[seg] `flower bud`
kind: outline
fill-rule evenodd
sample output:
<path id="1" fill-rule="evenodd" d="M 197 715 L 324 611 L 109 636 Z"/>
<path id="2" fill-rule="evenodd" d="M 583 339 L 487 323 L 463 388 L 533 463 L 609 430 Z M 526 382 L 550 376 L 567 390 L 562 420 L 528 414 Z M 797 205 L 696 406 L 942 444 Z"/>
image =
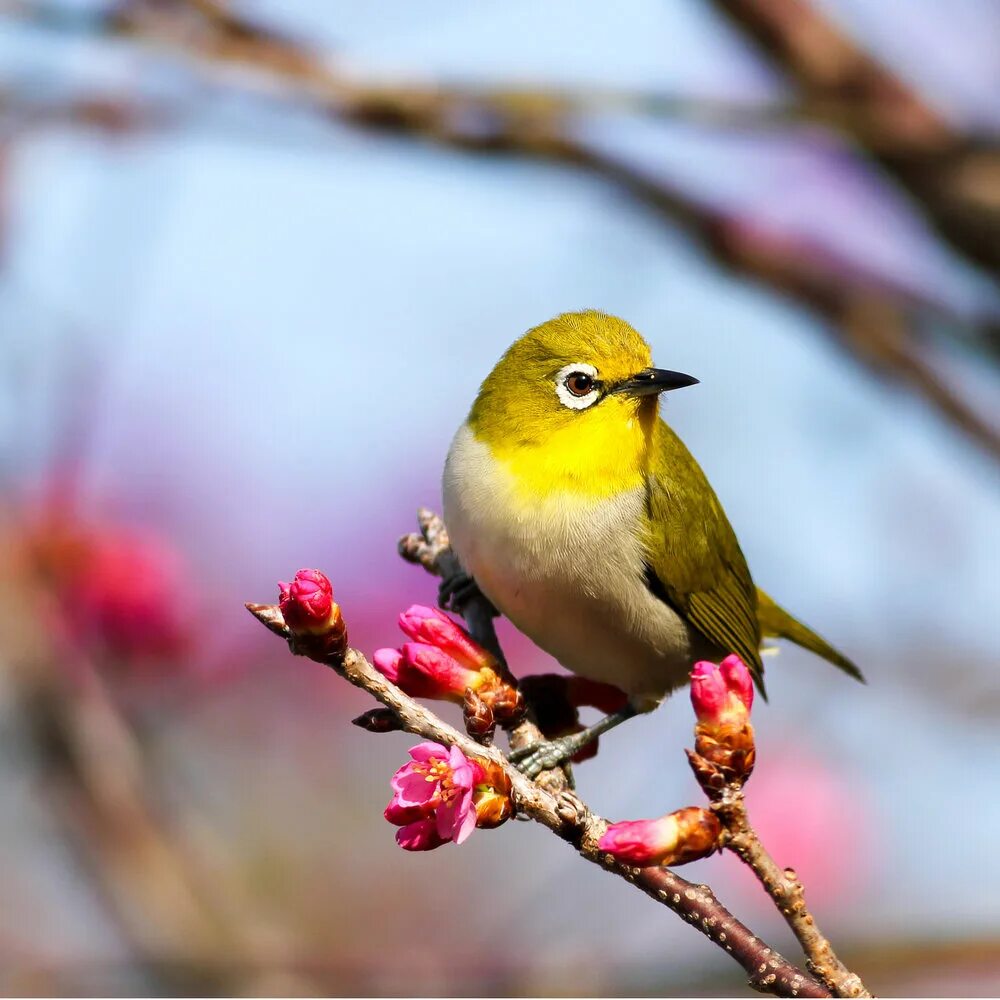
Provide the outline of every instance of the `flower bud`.
<path id="1" fill-rule="evenodd" d="M 689 762 L 700 785 L 710 798 L 717 799 L 727 783 L 746 781 L 752 771 L 755 759 L 754 732 L 749 720 L 753 697 L 753 681 L 749 670 L 736 654 L 729 655 L 717 666 L 707 661 L 698 662 L 692 671 L 691 700 L 699 721 L 695 729 L 695 752 L 689 755 Z"/>
<path id="2" fill-rule="evenodd" d="M 460 626 L 449 617 L 436 609 L 418 605 L 413 605 L 399 616 L 399 625 L 404 634 L 413 641 L 434 646 L 446 653 L 463 666 L 476 671 L 493 664 L 493 657 L 482 647 Z"/>
<path id="3" fill-rule="evenodd" d="M 279 582 L 279 607 L 283 621 L 290 634 L 289 642 L 293 652 L 324 663 L 342 658 L 347 648 L 347 630 L 339 607 L 333 600 L 333 589 L 327 577 L 318 570 L 304 569 L 298 571 L 291 583 Z M 250 608 L 260 620 L 265 621 L 259 613 Z"/>
<path id="4" fill-rule="evenodd" d="M 411 642 L 401 646 L 402 658 L 399 673 L 400 686 L 414 694 L 462 703 L 467 689 L 479 687 L 483 680 L 481 672 L 467 668 L 437 647 L 423 643 Z"/>
<path id="5" fill-rule="evenodd" d="M 465 693 L 463 711 L 466 730 L 469 735 L 481 742 L 488 743 L 492 741 L 496 726 L 496 722 L 493 710 L 480 694 L 472 688 L 468 688 Z"/>
<path id="6" fill-rule="evenodd" d="M 626 821 L 609 825 L 598 845 L 600 850 L 627 864 L 642 867 L 683 864 L 709 855 L 718 849 L 722 830 L 721 823 L 713 812 L 699 807 L 687 807 L 657 819 L 649 820 Z"/>
<path id="7" fill-rule="evenodd" d="M 473 793 L 473 802 L 477 817 L 476 826 L 482 828 L 496 828 L 512 816 L 514 812 L 510 781 L 504 769 L 490 760 L 479 765 L 481 771 Z"/>
<path id="8" fill-rule="evenodd" d="M 699 721 L 708 728 L 741 728 L 749 719 L 753 698 L 753 685 L 750 672 L 737 655 L 733 654 L 726 657 L 719 666 L 707 661 L 701 661 L 695 664 L 691 674 L 691 700 Z"/>
<path id="9" fill-rule="evenodd" d="M 334 604 L 332 586 L 328 578 L 319 570 L 303 569 L 296 573 L 292 583 L 279 582 L 279 605 L 286 624 L 292 631 L 298 633 L 309 632 L 318 633 L 324 631 L 329 625 Z"/>
<path id="10" fill-rule="evenodd" d="M 403 727 L 398 715 L 391 709 L 383 707 L 372 709 L 351 720 L 352 724 L 369 732 L 382 733 L 401 731 Z"/>
<path id="11" fill-rule="evenodd" d="M 401 650 L 390 648 L 382 648 L 375 651 L 373 655 L 373 662 L 377 669 L 392 683 L 397 683 L 399 674 L 399 668 L 402 658 Z"/>

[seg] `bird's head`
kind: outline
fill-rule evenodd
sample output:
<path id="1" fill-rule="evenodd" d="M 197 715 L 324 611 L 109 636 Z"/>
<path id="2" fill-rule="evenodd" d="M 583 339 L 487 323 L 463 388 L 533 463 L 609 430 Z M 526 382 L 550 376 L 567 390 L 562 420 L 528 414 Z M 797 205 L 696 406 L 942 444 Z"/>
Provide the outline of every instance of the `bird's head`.
<path id="1" fill-rule="evenodd" d="M 510 347 L 484 381 L 469 417 L 470 429 L 500 457 L 515 461 L 523 475 L 531 465 L 553 486 L 568 478 L 581 486 L 587 481 L 601 489 L 638 474 L 652 438 L 657 413 L 656 398 L 664 391 L 694 384 L 699 380 L 677 372 L 654 368 L 649 345 L 631 325 L 615 317 L 592 310 L 563 314 L 527 332 Z"/>

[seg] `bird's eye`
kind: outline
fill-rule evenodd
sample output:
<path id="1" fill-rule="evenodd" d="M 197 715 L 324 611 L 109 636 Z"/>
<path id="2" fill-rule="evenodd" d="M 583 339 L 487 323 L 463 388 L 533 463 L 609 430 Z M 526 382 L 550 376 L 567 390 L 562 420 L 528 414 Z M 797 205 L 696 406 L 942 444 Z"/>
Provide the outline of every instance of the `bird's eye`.
<path id="1" fill-rule="evenodd" d="M 598 402 L 601 397 L 601 382 L 599 381 L 597 369 L 592 365 L 581 362 L 577 362 L 566 366 L 556 373 L 555 382 L 556 392 L 561 403 L 570 409 L 583 410 Z"/>

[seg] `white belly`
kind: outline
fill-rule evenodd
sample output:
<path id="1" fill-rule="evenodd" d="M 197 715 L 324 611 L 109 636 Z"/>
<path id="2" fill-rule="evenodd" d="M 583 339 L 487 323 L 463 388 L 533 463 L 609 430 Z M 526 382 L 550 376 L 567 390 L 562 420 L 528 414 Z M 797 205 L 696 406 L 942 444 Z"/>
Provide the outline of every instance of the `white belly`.
<path id="1" fill-rule="evenodd" d="M 473 435 L 466 425 L 455 436 L 445 467 L 443 485 L 445 521 L 456 553 L 488 598 L 518 628 L 572 672 L 622 687 L 640 708 L 650 708 L 669 691 L 685 682 L 695 658 L 710 653 L 677 613 L 650 593 L 645 582 L 645 560 L 638 531 L 644 500 L 641 490 L 599 500 L 574 494 L 553 494 L 529 506 L 515 494 L 510 474 Z"/>

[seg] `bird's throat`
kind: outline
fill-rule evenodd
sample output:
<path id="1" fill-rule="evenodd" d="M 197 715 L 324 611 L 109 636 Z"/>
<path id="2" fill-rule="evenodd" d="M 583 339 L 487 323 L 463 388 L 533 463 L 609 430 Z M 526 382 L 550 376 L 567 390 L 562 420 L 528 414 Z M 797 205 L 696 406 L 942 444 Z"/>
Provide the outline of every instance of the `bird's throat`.
<path id="1" fill-rule="evenodd" d="M 526 501 L 538 500 L 555 494 L 575 494 L 583 498 L 604 498 L 635 490 L 645 483 L 654 446 L 654 436 L 659 422 L 655 402 L 650 400 L 651 405 L 626 408 L 610 405 L 605 412 L 588 414 L 585 419 L 573 420 L 537 439 L 521 439 L 514 441 L 485 441 L 494 457 L 509 473 L 517 493 Z"/>

